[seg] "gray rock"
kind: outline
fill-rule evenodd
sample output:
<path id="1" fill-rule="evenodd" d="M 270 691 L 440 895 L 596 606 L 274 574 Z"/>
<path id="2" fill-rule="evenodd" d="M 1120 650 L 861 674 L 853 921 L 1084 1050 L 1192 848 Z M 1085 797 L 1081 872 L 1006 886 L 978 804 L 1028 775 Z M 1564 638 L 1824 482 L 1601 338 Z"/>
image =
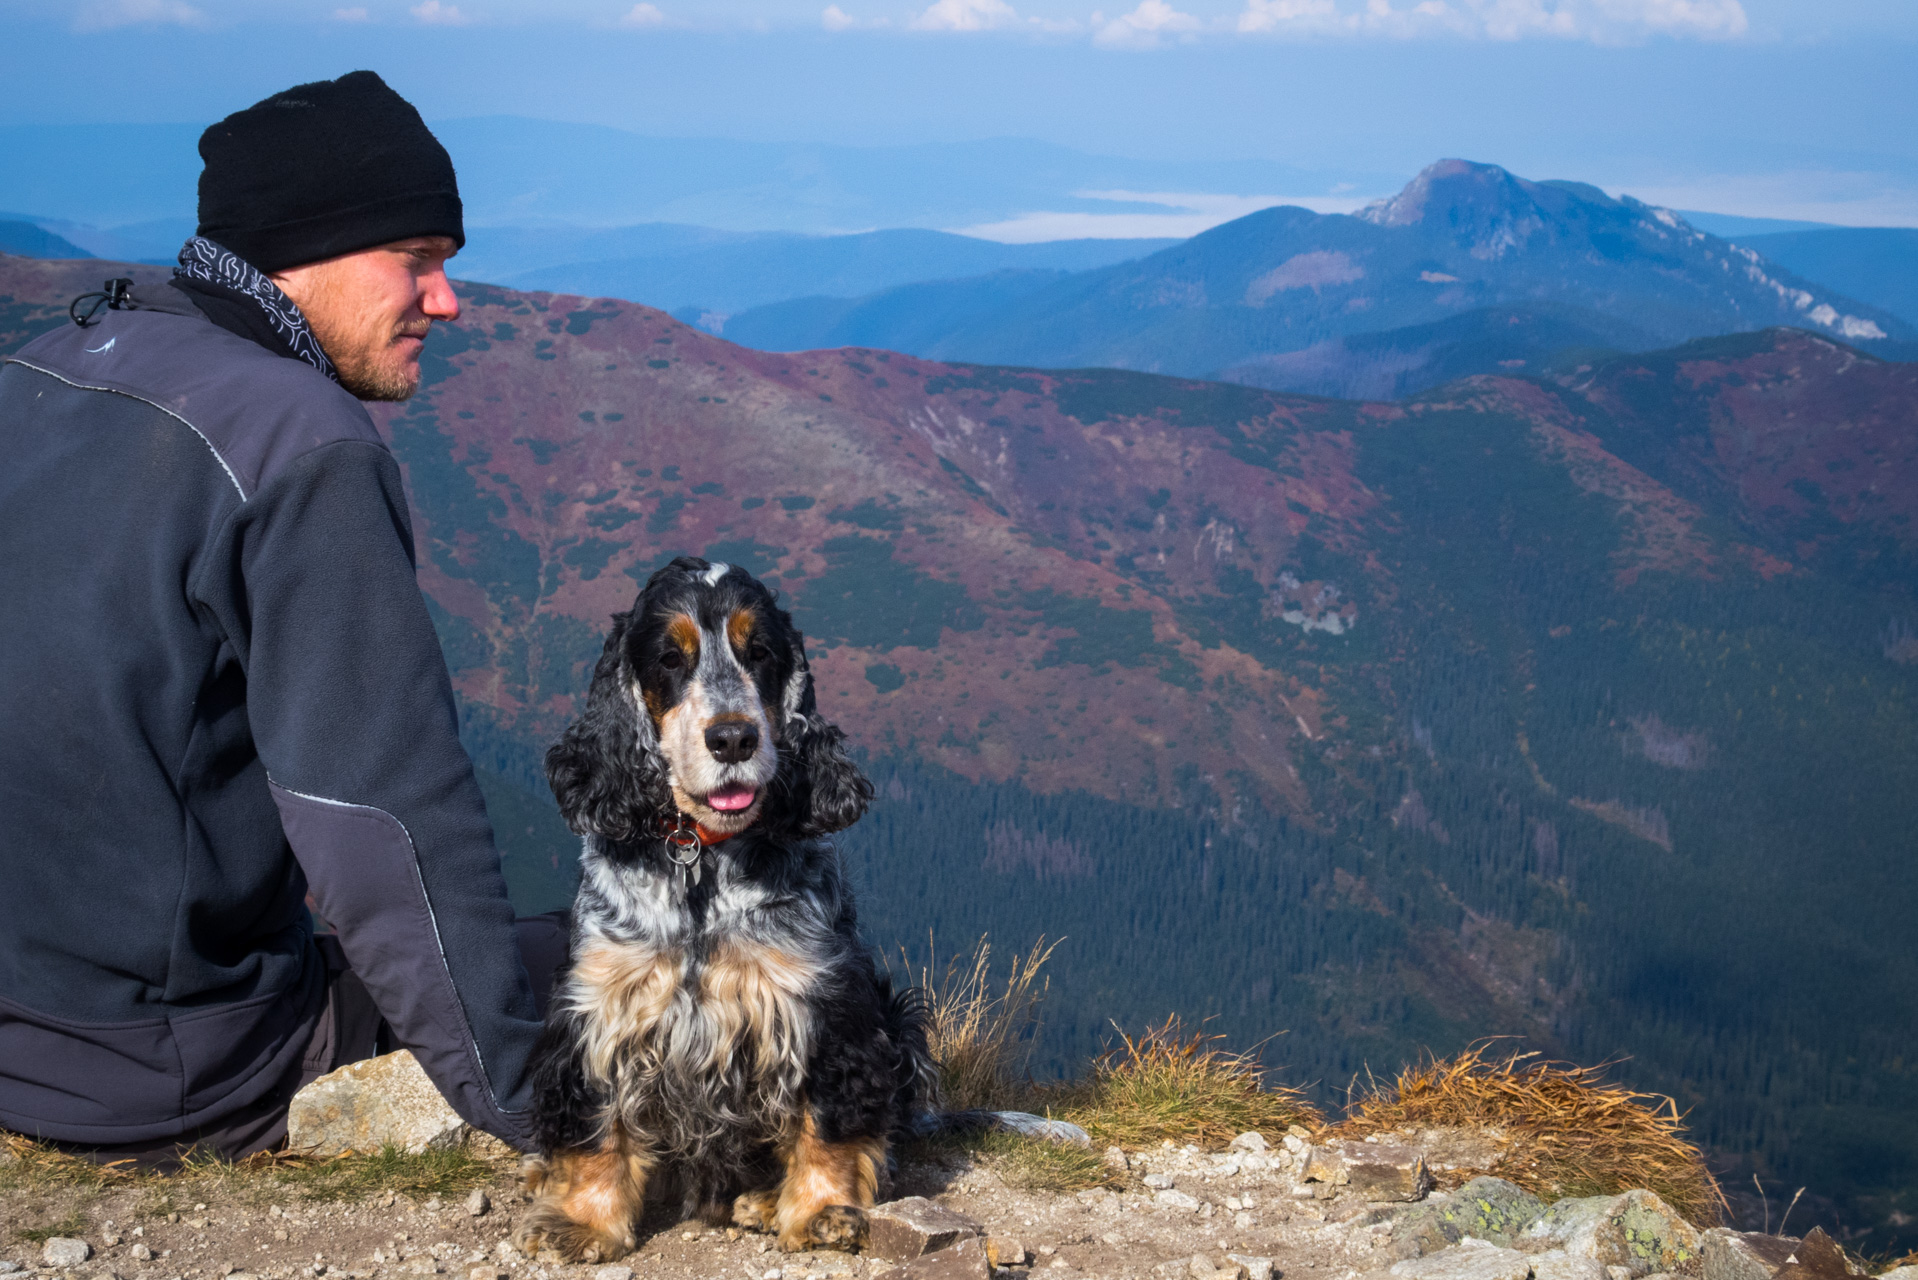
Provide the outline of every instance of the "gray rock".
<path id="1" fill-rule="evenodd" d="M 1724 1228 L 1711 1228 L 1701 1234 L 1702 1269 L 1705 1280 L 1771 1280 L 1786 1263 L 1799 1243 L 1799 1238 L 1736 1231 Z"/>
<path id="2" fill-rule="evenodd" d="M 1152 1198 L 1155 1206 L 1187 1212 L 1193 1212 L 1199 1210 L 1201 1206 L 1199 1201 L 1189 1194 L 1170 1188 L 1157 1191 Z"/>
<path id="3" fill-rule="evenodd" d="M 1194 1280 L 1246 1280 L 1246 1269 L 1240 1264 L 1228 1258 L 1221 1264 L 1204 1254 L 1195 1254 L 1187 1261 L 1187 1274 Z"/>
<path id="4" fill-rule="evenodd" d="M 594 1273 L 594 1280 L 633 1280 L 633 1268 L 626 1266 L 613 1265 L 598 1268 Z"/>
<path id="5" fill-rule="evenodd" d="M 1521 1249 L 1539 1253 L 1560 1250 L 1572 1256 L 1591 1258 L 1606 1267 L 1625 1266 L 1638 1278 L 1661 1272 L 1698 1273 L 1701 1267 L 1702 1244 L 1699 1232 L 1651 1191 L 1639 1189 L 1611 1197 L 1588 1197 L 1559 1200 L 1526 1229 L 1517 1243 Z"/>
<path id="6" fill-rule="evenodd" d="M 1517 1251 L 1474 1240 L 1424 1257 L 1399 1261 L 1390 1267 L 1390 1274 L 1403 1280 L 1526 1280 L 1531 1272 L 1531 1259 Z"/>
<path id="7" fill-rule="evenodd" d="M 1049 1119 L 1029 1113 L 1014 1111 L 989 1112 L 998 1128 L 1032 1138 L 1084 1148 L 1092 1147 L 1092 1140 L 1084 1129 L 1064 1121 Z"/>
<path id="8" fill-rule="evenodd" d="M 293 1097 L 288 1114 L 288 1149 L 322 1158 L 355 1152 L 373 1155 L 389 1144 L 411 1153 L 464 1146 L 476 1132 L 451 1109 L 409 1051 L 403 1050 L 340 1068 L 311 1082 Z"/>
<path id="9" fill-rule="evenodd" d="M 1272 1258 L 1264 1256 L 1233 1254 L 1227 1254 L 1228 1260 L 1236 1263 L 1245 1269 L 1247 1280 L 1274 1280 L 1274 1262 Z"/>
<path id="10" fill-rule="evenodd" d="M 1814 1227 L 1798 1244 L 1776 1274 L 1779 1280 L 1842 1280 L 1865 1273 L 1865 1268 L 1848 1254 L 1819 1227 Z"/>
<path id="11" fill-rule="evenodd" d="M 129 1257 L 136 1261 L 151 1261 L 155 1256 L 150 1247 L 143 1243 L 136 1243 L 129 1249 Z"/>
<path id="12" fill-rule="evenodd" d="M 469 1195 L 465 1202 L 465 1208 L 469 1216 L 477 1217 L 482 1216 L 488 1212 L 491 1206 L 490 1199 L 485 1190 L 481 1188 L 475 1188 Z"/>
<path id="13" fill-rule="evenodd" d="M 1575 1256 L 1559 1251 L 1551 1251 L 1531 1257 L 1534 1280 L 1608 1280 L 1608 1269 L 1592 1258 Z"/>
<path id="14" fill-rule="evenodd" d="M 1176 1185 L 1176 1181 L 1172 1175 L 1161 1173 L 1146 1174 L 1142 1180 L 1145 1186 L 1154 1189 L 1164 1189 L 1171 1188 Z"/>
<path id="15" fill-rule="evenodd" d="M 1269 1149 L 1269 1144 L 1265 1137 L 1256 1131 L 1249 1131 L 1236 1136 L 1229 1145 L 1233 1149 L 1249 1152 L 1263 1153 Z"/>
<path id="16" fill-rule="evenodd" d="M 45 1241 L 41 1254 L 43 1265 L 54 1268 L 70 1268 L 79 1266 L 92 1256 L 92 1247 L 85 1241 L 77 1238 L 53 1237 Z"/>
<path id="17" fill-rule="evenodd" d="M 1885 1272 L 1880 1276 L 1878 1280 L 1918 1280 L 1918 1265 L 1907 1265 L 1894 1268 Z"/>
<path id="18" fill-rule="evenodd" d="M 989 1264 L 994 1268 L 1024 1265 L 1030 1256 L 1022 1241 L 1015 1237 L 1003 1235 L 994 1235 L 986 1237 L 985 1246 Z"/>
<path id="19" fill-rule="evenodd" d="M 903 1266 L 891 1268 L 876 1274 L 873 1280 L 992 1280 L 992 1271 L 982 1239 L 976 1236 L 963 1239 L 949 1247 L 914 1259 Z"/>
<path id="20" fill-rule="evenodd" d="M 1505 1247 L 1515 1247 L 1522 1232 L 1546 1212 L 1545 1203 L 1511 1182 L 1493 1177 L 1478 1177 L 1449 1195 L 1413 1209 L 1394 1212 L 1391 1236 L 1396 1257 L 1408 1257 L 1437 1252 L 1469 1236 Z"/>
<path id="21" fill-rule="evenodd" d="M 19 1262 L 7 1259 L 0 1259 L 0 1275 L 14 1274 L 23 1271 L 23 1266 Z"/>
<path id="22" fill-rule="evenodd" d="M 886 1261 L 903 1263 L 950 1247 L 963 1239 L 984 1236 L 983 1227 L 978 1222 L 923 1197 L 910 1197 L 875 1206 L 867 1212 L 868 1232 L 867 1253 Z"/>

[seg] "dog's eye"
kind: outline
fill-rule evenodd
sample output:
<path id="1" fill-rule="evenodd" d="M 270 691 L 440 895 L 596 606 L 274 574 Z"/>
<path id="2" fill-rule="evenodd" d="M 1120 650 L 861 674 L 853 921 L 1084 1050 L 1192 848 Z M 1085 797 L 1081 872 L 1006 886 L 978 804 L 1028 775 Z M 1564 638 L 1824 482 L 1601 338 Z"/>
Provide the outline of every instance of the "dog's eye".
<path id="1" fill-rule="evenodd" d="M 772 655 L 770 648 L 762 642 L 754 641 L 749 647 L 747 653 L 748 660 L 757 663 L 769 660 Z"/>
<path id="2" fill-rule="evenodd" d="M 668 648 L 662 652 L 658 660 L 661 667 L 668 670 L 679 670 L 685 665 L 685 656 L 678 648 Z"/>

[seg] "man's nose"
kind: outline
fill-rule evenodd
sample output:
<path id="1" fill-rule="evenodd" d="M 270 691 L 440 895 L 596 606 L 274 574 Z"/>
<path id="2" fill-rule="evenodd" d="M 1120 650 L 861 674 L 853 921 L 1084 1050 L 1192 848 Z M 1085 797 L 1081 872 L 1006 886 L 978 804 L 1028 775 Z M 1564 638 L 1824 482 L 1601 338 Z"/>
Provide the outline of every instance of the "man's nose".
<path id="1" fill-rule="evenodd" d="M 458 320 L 461 310 L 457 295 L 443 269 L 437 269 L 421 279 L 420 309 L 429 318 L 438 321 L 453 322 Z"/>

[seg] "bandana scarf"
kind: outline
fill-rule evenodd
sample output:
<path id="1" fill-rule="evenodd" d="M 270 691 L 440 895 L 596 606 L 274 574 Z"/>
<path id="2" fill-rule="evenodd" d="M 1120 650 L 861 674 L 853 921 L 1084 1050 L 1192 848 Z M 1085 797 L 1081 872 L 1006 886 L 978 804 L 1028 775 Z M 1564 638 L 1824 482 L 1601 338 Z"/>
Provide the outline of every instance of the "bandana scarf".
<path id="1" fill-rule="evenodd" d="M 179 254 L 175 275 L 215 284 L 245 295 L 261 308 L 275 332 L 285 341 L 295 356 L 337 382 L 337 374 L 296 303 L 264 274 L 232 252 L 204 237 L 194 236 L 185 243 Z"/>

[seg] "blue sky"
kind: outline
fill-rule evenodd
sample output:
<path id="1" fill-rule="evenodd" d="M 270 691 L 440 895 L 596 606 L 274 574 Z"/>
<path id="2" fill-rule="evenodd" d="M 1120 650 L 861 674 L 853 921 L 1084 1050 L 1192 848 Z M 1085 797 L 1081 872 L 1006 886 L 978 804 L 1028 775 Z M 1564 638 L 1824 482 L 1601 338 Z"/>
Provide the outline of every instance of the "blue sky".
<path id="1" fill-rule="evenodd" d="M 1327 175 L 1322 191 L 1208 193 L 1220 199 L 1278 194 L 1329 201 L 1372 195 L 1338 176 L 1362 172 L 1384 187 L 1445 154 L 1496 162 L 1532 177 L 1574 177 L 1675 207 L 1869 225 L 1918 225 L 1918 5 L 1906 0 L 1007 0 L 656 0 L 640 4 L 586 0 L 321 0 L 268 6 L 223 0 L 0 0 L 0 125 L 70 122 L 205 122 L 296 81 L 373 66 L 435 120 L 501 114 L 607 125 L 650 135 L 869 145 L 1016 137 L 1147 160 L 1268 160 Z"/>

